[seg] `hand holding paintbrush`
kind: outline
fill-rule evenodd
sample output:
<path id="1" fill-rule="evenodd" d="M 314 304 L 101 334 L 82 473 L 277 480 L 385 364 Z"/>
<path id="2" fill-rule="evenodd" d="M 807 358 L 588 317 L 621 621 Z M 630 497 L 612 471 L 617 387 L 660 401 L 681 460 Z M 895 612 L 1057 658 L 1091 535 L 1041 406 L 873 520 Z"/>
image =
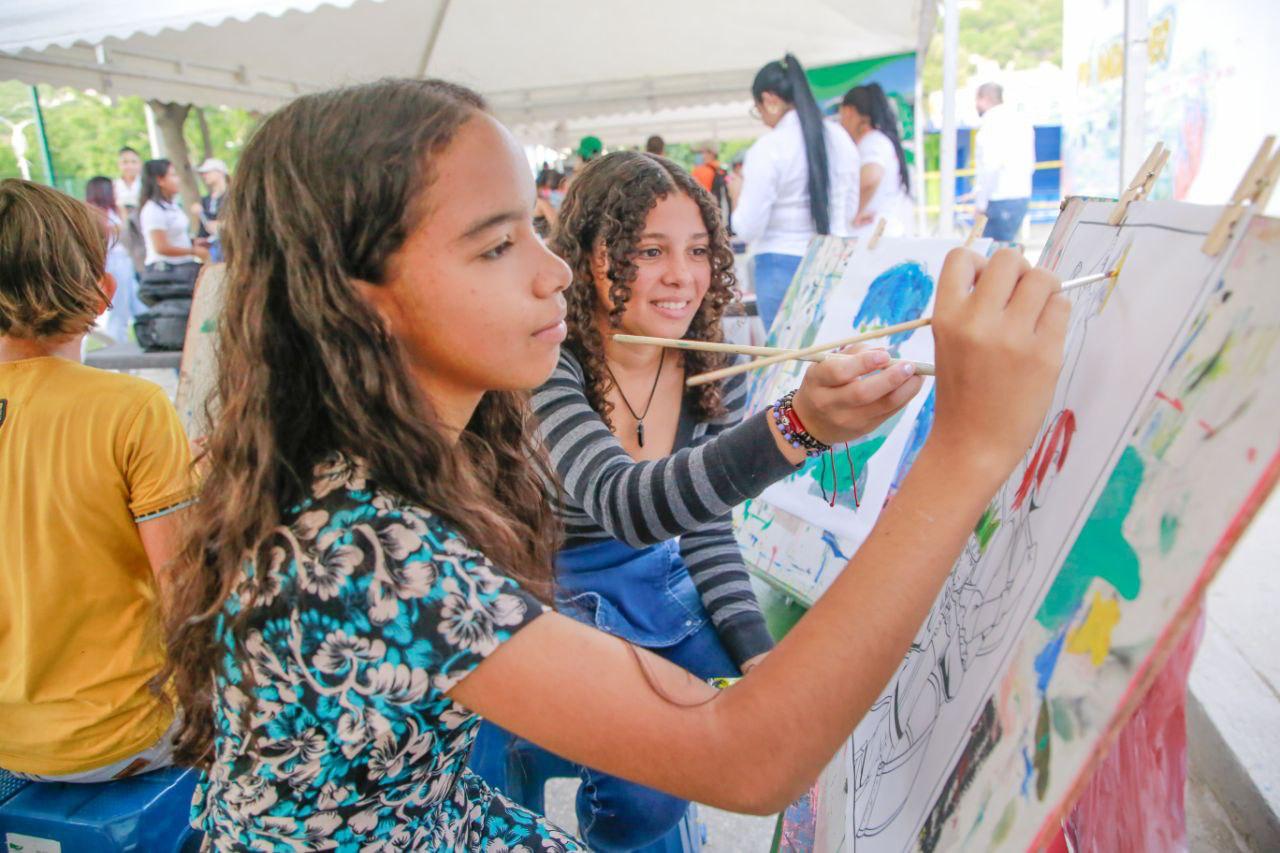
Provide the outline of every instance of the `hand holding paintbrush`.
<path id="1" fill-rule="evenodd" d="M 753 370 L 790 360 L 821 362 L 833 357 L 847 357 L 844 353 L 834 352 L 840 348 L 920 328 L 931 324 L 933 318 L 927 317 L 889 326 L 871 329 L 843 339 L 795 350 L 781 348 L 749 346 L 712 342 L 705 342 L 627 335 L 614 335 L 614 339 L 620 342 L 693 350 L 712 351 L 761 357 L 752 361 L 689 377 L 685 383 L 692 387 Z M 1061 283 L 1061 293 L 1114 278 L 1116 272 L 1109 272 L 1077 278 Z M 917 375 L 935 375 L 934 365 L 924 362 L 911 362 Z M 899 360 L 892 360 L 890 364 L 897 364 Z"/>

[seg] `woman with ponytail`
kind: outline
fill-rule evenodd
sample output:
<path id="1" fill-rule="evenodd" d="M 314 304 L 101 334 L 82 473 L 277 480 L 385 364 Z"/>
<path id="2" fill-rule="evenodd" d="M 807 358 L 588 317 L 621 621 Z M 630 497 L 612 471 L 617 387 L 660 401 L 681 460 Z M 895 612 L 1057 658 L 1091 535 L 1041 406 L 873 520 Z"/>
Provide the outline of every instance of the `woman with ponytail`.
<path id="1" fill-rule="evenodd" d="M 851 88 L 843 98 L 839 111 L 840 121 L 857 146 L 861 160 L 859 206 L 854 222 L 856 233 L 872 228 L 878 218 L 887 220 L 886 234 L 898 235 L 911 232 L 912 207 L 909 173 L 901 142 L 898 121 L 881 86 L 876 83 Z"/>
<path id="2" fill-rule="evenodd" d="M 849 236 L 858 206 L 858 151 L 847 134 L 824 120 L 807 81 L 802 65 L 789 53 L 782 61 L 773 61 L 760 68 L 751 87 L 755 105 L 753 112 L 771 129 L 748 150 L 744 163 L 742 189 L 732 216 L 733 232 L 750 244 L 753 254 L 753 276 L 760 316 L 767 329 L 771 326 L 811 238 L 816 235 Z"/>

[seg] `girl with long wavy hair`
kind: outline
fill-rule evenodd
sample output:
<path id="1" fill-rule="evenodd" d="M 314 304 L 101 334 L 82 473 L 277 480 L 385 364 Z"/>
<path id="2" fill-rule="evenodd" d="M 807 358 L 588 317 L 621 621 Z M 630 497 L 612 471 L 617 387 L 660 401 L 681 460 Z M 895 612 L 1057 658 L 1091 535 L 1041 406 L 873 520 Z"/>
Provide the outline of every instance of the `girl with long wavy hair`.
<path id="1" fill-rule="evenodd" d="M 941 273 L 935 329 L 940 367 L 934 431 L 879 524 L 822 601 L 739 684 L 720 692 L 651 652 L 549 609 L 557 520 L 527 394 L 553 374 L 566 331 L 564 293 L 573 276 L 532 230 L 534 187 L 522 149 L 470 91 L 438 81 L 391 80 L 300 98 L 266 119 L 244 150 L 223 229 L 228 258 L 225 307 L 219 323 L 218 407 L 204 460 L 207 471 L 168 605 L 170 658 L 155 684 L 174 689 L 182 712 L 176 755 L 203 769 L 193 818 L 218 850 L 295 846 L 432 850 L 579 850 L 581 844 L 487 786 L 464 768 L 480 716 L 571 760 L 685 798 L 743 811 L 773 813 L 812 781 L 892 674 L 977 519 L 1035 433 L 1052 391 L 1069 307 L 1052 278 L 1008 252 L 989 261 L 958 251 Z"/>
<path id="2" fill-rule="evenodd" d="M 732 531 L 731 508 L 795 471 L 807 452 L 786 442 L 763 412 L 746 419 L 746 376 L 685 390 L 685 377 L 727 364 L 722 355 L 619 343 L 612 333 L 721 341 L 721 318 L 735 285 L 729 239 L 717 205 L 696 179 L 670 160 L 646 153 L 616 151 L 586 165 L 568 192 L 550 246 L 570 267 L 575 277 L 566 294 L 568 335 L 557 369 L 532 399 L 547 449 L 565 490 L 558 507 L 567 535 L 556 564 L 559 610 L 635 643 L 703 678 L 734 677 L 752 669 L 773 646 Z M 810 370 L 792 402 L 802 422 L 825 442 L 849 441 L 873 429 L 912 398 L 922 383 L 904 366 L 867 381 L 856 378 L 885 356 L 881 350 L 857 355 L 861 369 L 829 361 Z M 578 816 L 584 839 L 594 851 L 641 850 L 675 829 L 689 803 L 588 767 L 579 767 Z M 501 736 L 485 728 L 474 768 L 499 785 L 502 774 L 489 755 L 504 756 Z"/>

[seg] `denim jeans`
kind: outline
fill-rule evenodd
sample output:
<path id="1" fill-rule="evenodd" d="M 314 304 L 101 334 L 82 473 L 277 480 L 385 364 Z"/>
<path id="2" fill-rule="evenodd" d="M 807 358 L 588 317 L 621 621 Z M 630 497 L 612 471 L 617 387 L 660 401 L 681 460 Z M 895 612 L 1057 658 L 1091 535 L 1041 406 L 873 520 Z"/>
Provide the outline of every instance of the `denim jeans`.
<path id="1" fill-rule="evenodd" d="M 647 649 L 702 679 L 740 674 L 702 608 L 674 541 L 635 550 L 615 540 L 562 552 L 557 559 L 558 611 Z M 575 765 L 582 782 L 575 799 L 580 836 L 590 849 L 607 853 L 614 851 L 665 850 L 666 837 L 678 824 L 690 805 L 683 799 L 580 765 Z M 526 754 L 541 749 L 485 721 L 480 728 L 470 767 L 493 787 L 504 788 L 506 753 L 513 746 Z M 696 607 L 697 618 L 688 618 Z"/>
<path id="2" fill-rule="evenodd" d="M 766 332 L 769 332 L 783 302 L 791 282 L 802 260 L 802 256 L 773 253 L 764 253 L 753 256 L 753 278 L 757 301 L 757 309 Z"/>
<path id="3" fill-rule="evenodd" d="M 1007 199 L 988 201 L 986 212 L 988 220 L 982 236 L 1006 243 L 1015 241 L 1019 229 L 1028 209 L 1029 198 Z"/>

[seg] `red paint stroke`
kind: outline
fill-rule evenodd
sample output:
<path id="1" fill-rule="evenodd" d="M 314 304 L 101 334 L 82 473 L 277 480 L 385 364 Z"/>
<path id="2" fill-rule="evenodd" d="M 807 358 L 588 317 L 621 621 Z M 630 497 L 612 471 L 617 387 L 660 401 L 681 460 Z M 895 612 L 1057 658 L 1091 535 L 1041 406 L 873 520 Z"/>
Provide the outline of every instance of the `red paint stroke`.
<path id="1" fill-rule="evenodd" d="M 1180 413 L 1184 411 L 1184 406 L 1181 400 L 1170 397 L 1161 391 L 1157 391 L 1155 395 L 1156 399 L 1163 401 L 1167 403 Z"/>
<path id="2" fill-rule="evenodd" d="M 1042 438 L 1015 494 L 1012 509 L 1019 509 L 1034 487 L 1042 485 L 1049 471 L 1050 465 L 1056 460 L 1056 471 L 1061 470 L 1067 458 L 1073 435 L 1076 430 L 1076 417 L 1071 409 L 1063 409 L 1056 417 L 1052 425 Z"/>
<path id="3" fill-rule="evenodd" d="M 1217 430 L 1210 424 L 1202 419 L 1198 419 L 1198 424 L 1204 431 L 1207 435 L 1207 437 L 1213 437 Z"/>

